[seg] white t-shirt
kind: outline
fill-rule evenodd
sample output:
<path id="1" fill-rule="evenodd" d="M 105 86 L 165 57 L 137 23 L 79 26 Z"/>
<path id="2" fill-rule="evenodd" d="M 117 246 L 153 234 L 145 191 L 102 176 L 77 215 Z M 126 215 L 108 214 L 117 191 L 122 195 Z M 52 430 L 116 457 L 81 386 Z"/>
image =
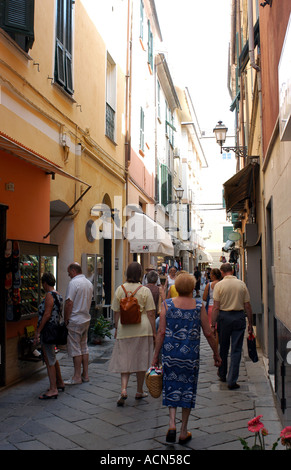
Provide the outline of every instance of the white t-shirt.
<path id="1" fill-rule="evenodd" d="M 80 274 L 71 279 L 67 288 L 66 296 L 66 300 L 70 299 L 73 303 L 72 312 L 70 318 L 70 322 L 77 324 L 81 324 L 90 320 L 91 319 L 90 312 L 93 290 L 93 284 L 82 274 Z"/>

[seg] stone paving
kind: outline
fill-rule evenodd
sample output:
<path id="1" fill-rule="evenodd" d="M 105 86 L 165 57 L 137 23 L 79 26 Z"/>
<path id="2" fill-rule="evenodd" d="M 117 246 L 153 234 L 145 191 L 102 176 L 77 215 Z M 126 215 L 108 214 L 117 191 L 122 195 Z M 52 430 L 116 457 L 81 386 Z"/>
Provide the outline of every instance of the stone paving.
<path id="1" fill-rule="evenodd" d="M 263 365 L 262 356 L 258 363 L 254 364 L 248 359 L 245 348 L 241 366 L 239 382 L 242 388 L 234 391 L 228 390 L 226 384 L 218 381 L 216 369 L 213 365 L 212 352 L 202 334 L 201 347 L 201 361 L 196 408 L 190 413 L 189 428 L 193 437 L 186 446 L 166 443 L 165 438 L 168 427 L 168 409 L 162 405 L 162 398 L 155 399 L 151 397 L 135 401 L 135 379 L 133 375 L 129 382 L 128 398 L 124 407 L 117 407 L 116 403 L 120 390 L 120 376 L 107 371 L 114 340 L 108 340 L 101 346 L 90 346 L 90 382 L 66 387 L 65 391 L 59 393 L 58 399 L 42 401 L 37 397 L 46 390 L 48 385 L 46 370 L 42 369 L 28 379 L 8 388 L 0 389 L 0 450 L 133 450 L 175 451 L 188 450 L 243 450 L 238 437 L 249 438 L 252 445 L 254 439 L 247 427 L 247 422 L 259 414 L 263 415 L 262 421 L 270 434 L 265 438 L 267 446 L 276 440 L 282 428 L 275 406 L 271 387 Z M 58 355 L 64 380 L 70 378 L 73 370 L 72 363 L 65 351 L 61 351 Z M 181 414 L 179 409 L 178 414 L 177 432 L 179 431 Z M 283 449 L 280 443 L 278 449 Z"/>

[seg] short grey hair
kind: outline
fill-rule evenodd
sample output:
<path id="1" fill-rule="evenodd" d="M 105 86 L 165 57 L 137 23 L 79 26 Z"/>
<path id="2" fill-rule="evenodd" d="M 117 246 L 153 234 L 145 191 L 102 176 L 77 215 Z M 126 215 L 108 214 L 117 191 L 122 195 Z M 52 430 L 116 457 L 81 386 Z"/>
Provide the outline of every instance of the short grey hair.
<path id="1" fill-rule="evenodd" d="M 153 283 L 153 284 L 157 282 L 158 279 L 158 275 L 156 271 L 153 270 L 151 271 L 147 274 L 147 279 L 148 283 Z"/>

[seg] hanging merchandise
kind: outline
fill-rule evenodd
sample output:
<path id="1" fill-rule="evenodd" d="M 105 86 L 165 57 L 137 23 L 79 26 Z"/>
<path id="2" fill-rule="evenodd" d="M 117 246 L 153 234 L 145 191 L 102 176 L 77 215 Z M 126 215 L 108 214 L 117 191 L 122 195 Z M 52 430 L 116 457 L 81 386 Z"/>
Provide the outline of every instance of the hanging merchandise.
<path id="1" fill-rule="evenodd" d="M 5 279 L 6 301 L 6 317 L 7 321 L 18 321 L 21 315 L 20 308 L 20 304 L 21 300 L 20 291 L 21 279 L 19 263 L 20 250 L 18 241 L 6 240 L 5 259 Z"/>

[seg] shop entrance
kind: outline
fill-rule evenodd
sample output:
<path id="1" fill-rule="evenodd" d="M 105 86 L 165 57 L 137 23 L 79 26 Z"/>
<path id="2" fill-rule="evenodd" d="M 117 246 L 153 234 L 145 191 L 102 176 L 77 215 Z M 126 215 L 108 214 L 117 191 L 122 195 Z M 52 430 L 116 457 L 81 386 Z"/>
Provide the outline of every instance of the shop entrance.
<path id="1" fill-rule="evenodd" d="M 4 290 L 5 282 L 5 254 L 6 232 L 6 214 L 8 206 L 0 204 L 0 386 L 5 386 L 5 367 L 6 361 L 5 357 L 6 347 L 6 309 L 5 288 Z"/>

